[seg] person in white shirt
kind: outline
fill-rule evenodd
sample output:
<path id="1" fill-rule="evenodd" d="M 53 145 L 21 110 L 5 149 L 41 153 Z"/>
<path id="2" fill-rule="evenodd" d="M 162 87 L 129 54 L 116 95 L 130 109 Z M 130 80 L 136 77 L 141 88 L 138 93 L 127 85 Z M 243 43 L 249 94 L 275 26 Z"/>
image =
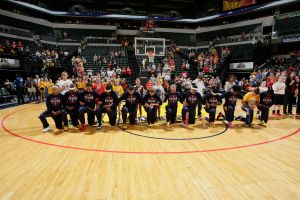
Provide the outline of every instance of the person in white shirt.
<path id="1" fill-rule="evenodd" d="M 260 85 L 259 89 L 260 93 L 267 92 L 268 91 L 268 87 L 266 87 L 266 83 L 264 80 Z"/>
<path id="2" fill-rule="evenodd" d="M 186 62 L 186 70 L 189 70 L 190 66 L 188 62 Z"/>
<path id="3" fill-rule="evenodd" d="M 162 79 L 159 79 L 154 87 L 155 89 L 155 94 L 157 94 L 163 102 L 164 99 L 165 93 L 164 87 L 163 89 L 162 85 L 163 83 Z M 161 118 L 160 105 L 158 108 L 158 119 L 161 120 L 162 120 Z"/>
<path id="4" fill-rule="evenodd" d="M 274 115 L 281 116 L 280 112 L 281 108 L 281 104 L 282 105 L 284 104 L 285 88 L 286 86 L 284 81 L 284 77 L 282 76 L 280 76 L 277 81 L 272 86 L 273 91 L 274 89 L 274 103 L 272 111 L 272 115 Z"/>
<path id="5" fill-rule="evenodd" d="M 69 78 L 68 80 L 68 76 L 67 72 L 62 72 L 61 76 L 62 78 L 61 80 L 57 82 L 57 86 L 58 86 L 61 92 L 62 95 L 63 93 L 63 95 L 70 90 L 69 89 L 69 88 L 72 83 L 73 85 L 73 83 Z"/>
<path id="6" fill-rule="evenodd" d="M 114 74 L 114 70 L 112 69 L 108 69 L 107 71 L 107 75 L 110 79 Z"/>
<path id="7" fill-rule="evenodd" d="M 205 85 L 201 76 L 198 76 L 193 82 L 197 87 L 197 92 L 201 94 L 202 97 L 203 95 L 203 90 L 205 87 Z"/>
<path id="8" fill-rule="evenodd" d="M 236 79 L 234 75 L 230 74 L 227 78 L 227 80 L 224 87 L 225 92 L 230 91 L 232 88 L 234 84 L 235 86 L 235 79 Z"/>

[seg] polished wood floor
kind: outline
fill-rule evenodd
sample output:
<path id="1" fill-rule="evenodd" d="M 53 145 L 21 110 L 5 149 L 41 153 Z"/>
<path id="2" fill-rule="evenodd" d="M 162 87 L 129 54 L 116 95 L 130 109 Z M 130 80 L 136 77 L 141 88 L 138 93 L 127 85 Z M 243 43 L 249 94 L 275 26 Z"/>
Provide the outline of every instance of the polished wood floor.
<path id="1" fill-rule="evenodd" d="M 106 124 L 102 130 L 98 131 L 93 126 L 83 133 L 73 128 L 68 132 L 41 133 L 41 125 L 37 117 L 46 107 L 42 104 L 28 104 L 22 106 L 1 110 L 0 117 L 2 124 L 0 131 L 0 200 L 17 199 L 41 200 L 46 199 L 60 200 L 65 199 L 92 200 L 121 199 L 139 200 L 144 199 L 154 200 L 163 199 L 178 199 L 182 200 L 203 199 L 300 199 L 300 126 L 299 119 L 291 118 L 271 119 L 267 128 L 256 125 L 252 128 L 247 128 L 237 121 L 234 129 L 226 130 L 222 122 L 217 122 L 216 127 L 202 128 L 200 120 L 193 126 L 184 129 L 177 124 L 168 128 L 161 122 L 149 129 L 144 124 L 134 127 L 129 127 L 127 133 L 116 127 L 110 127 Z M 52 119 L 48 120 L 53 127 Z"/>

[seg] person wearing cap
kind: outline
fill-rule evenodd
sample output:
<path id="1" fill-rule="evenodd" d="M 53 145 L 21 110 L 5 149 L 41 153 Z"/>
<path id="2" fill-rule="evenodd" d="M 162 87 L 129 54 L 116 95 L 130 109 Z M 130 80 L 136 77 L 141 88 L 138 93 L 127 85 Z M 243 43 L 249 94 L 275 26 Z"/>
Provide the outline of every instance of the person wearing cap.
<path id="1" fill-rule="evenodd" d="M 85 113 L 87 113 L 88 123 L 91 126 L 95 124 L 95 114 L 97 118 L 97 120 L 100 125 L 101 121 L 101 118 L 98 113 L 96 114 L 96 104 L 98 105 L 100 104 L 98 100 L 99 96 L 92 88 L 92 84 L 87 82 L 85 90 L 80 94 L 79 99 L 80 109 L 79 107 L 78 114 L 79 120 L 81 124 L 81 130 L 83 130 L 86 128 L 85 119 Z"/>
<path id="2" fill-rule="evenodd" d="M 240 120 L 245 121 L 247 127 L 251 127 L 252 126 L 253 116 L 254 109 L 255 109 L 257 105 L 260 101 L 260 99 L 259 88 L 257 88 L 252 91 L 253 92 L 249 92 L 243 97 L 242 104 L 242 111 L 243 109 L 246 113 L 246 118 L 243 118 Z"/>
<path id="3" fill-rule="evenodd" d="M 99 107 L 99 115 L 98 113 L 100 119 L 98 129 L 101 129 L 103 125 L 102 122 L 102 114 L 106 112 L 109 118 L 109 123 L 111 126 L 115 126 L 116 124 L 117 112 L 118 98 L 117 94 L 113 91 L 112 92 L 112 87 L 110 84 L 106 86 L 105 90 L 106 91 L 99 96 L 99 101 L 101 105 Z"/>
<path id="4" fill-rule="evenodd" d="M 71 84 L 69 88 L 69 91 L 66 92 L 64 96 L 64 109 L 66 113 L 65 112 L 64 125 L 65 129 L 68 129 L 68 121 L 67 114 L 69 114 L 72 122 L 72 124 L 74 127 L 78 127 L 79 126 L 78 119 L 79 100 L 79 96 L 78 92 L 77 92 L 74 84 Z M 80 126 L 79 128 L 81 128 Z"/>
<path id="5" fill-rule="evenodd" d="M 39 118 L 43 125 L 43 132 L 47 132 L 51 131 L 51 128 L 46 118 L 48 117 L 52 117 L 55 123 L 57 129 L 62 130 L 63 130 L 64 127 L 63 126 L 64 110 L 63 103 L 63 95 L 60 95 L 58 85 L 57 87 L 56 85 L 52 87 L 53 91 L 53 93 L 49 95 L 46 99 L 46 102 L 47 110 L 42 113 L 39 117 Z"/>
<path id="6" fill-rule="evenodd" d="M 209 118 L 206 118 L 205 116 L 204 120 L 208 121 L 211 126 L 214 126 L 217 105 L 222 103 L 222 101 L 219 95 L 210 90 L 209 91 L 203 98 L 203 102 L 205 103 L 205 109 L 208 114 L 209 112 Z M 203 123 L 203 124 L 205 128 L 205 123 Z"/>
<path id="7" fill-rule="evenodd" d="M 264 126 L 268 126 L 267 125 L 269 114 L 269 110 L 272 105 L 273 105 L 274 101 L 274 91 L 271 89 L 270 89 L 266 92 L 264 92 L 260 94 L 260 102 L 258 104 L 257 109 L 261 111 L 261 115 L 259 117 L 260 121 L 260 125 Z"/>
<path id="8" fill-rule="evenodd" d="M 237 85 L 233 85 L 232 88 L 232 90 L 230 90 L 221 95 L 221 99 L 225 98 L 225 102 L 223 106 L 223 107 L 225 114 L 225 124 L 228 125 L 228 128 L 233 128 L 233 124 L 232 123 L 234 119 L 234 114 L 236 106 L 236 103 L 238 98 L 242 99 L 242 98 L 241 94 L 240 96 L 241 86 Z"/>
<path id="9" fill-rule="evenodd" d="M 143 104 L 145 109 L 147 113 L 147 121 L 148 125 L 147 126 L 149 127 L 157 121 L 157 111 L 158 107 L 162 104 L 162 100 L 160 98 L 156 93 L 155 95 L 155 89 L 156 88 L 153 87 L 149 88 L 149 93 L 146 94 L 143 100 Z"/>
<path id="10" fill-rule="evenodd" d="M 189 124 L 195 124 L 196 109 L 198 106 L 198 115 L 199 119 L 201 118 L 202 100 L 202 96 L 197 92 L 197 88 L 195 84 L 193 84 L 191 90 L 184 94 L 183 99 L 183 104 L 182 115 L 183 125 L 181 126 L 185 127 Z"/>
<path id="11" fill-rule="evenodd" d="M 123 94 L 118 100 L 118 104 L 123 101 L 125 101 L 125 105 L 122 108 L 121 113 L 122 111 L 123 129 L 127 129 L 126 120 L 127 122 L 127 115 L 129 112 L 129 121 L 131 125 L 135 125 L 136 124 L 137 110 L 139 104 L 142 100 L 141 101 L 141 97 L 138 92 L 135 91 L 133 86 L 130 86 L 128 91 Z"/>
<path id="12" fill-rule="evenodd" d="M 164 102 L 168 102 L 167 106 L 166 107 L 166 117 L 167 125 L 168 125 L 172 124 L 176 122 L 177 110 L 178 106 L 178 102 L 181 101 L 182 97 L 176 90 L 176 85 L 174 84 L 170 86 L 170 92 L 165 95 Z"/>

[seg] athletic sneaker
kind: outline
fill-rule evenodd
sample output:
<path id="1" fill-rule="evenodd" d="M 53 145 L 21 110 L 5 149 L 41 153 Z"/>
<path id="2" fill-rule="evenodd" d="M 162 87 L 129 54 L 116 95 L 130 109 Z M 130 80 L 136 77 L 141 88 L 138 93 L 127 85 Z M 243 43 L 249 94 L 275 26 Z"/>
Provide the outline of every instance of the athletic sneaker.
<path id="1" fill-rule="evenodd" d="M 147 124 L 147 127 L 152 127 L 152 125 L 151 124 Z"/>
<path id="2" fill-rule="evenodd" d="M 125 123 L 122 128 L 125 129 L 127 129 L 127 125 Z"/>
<path id="3" fill-rule="evenodd" d="M 210 122 L 209 125 L 213 127 L 215 127 L 215 126 L 214 122 Z"/>
<path id="4" fill-rule="evenodd" d="M 42 133 L 48 132 L 52 130 L 50 126 L 49 126 L 45 128 L 44 128 L 42 132 L 44 132 Z"/>
<path id="5" fill-rule="evenodd" d="M 246 122 L 245 126 L 248 128 L 252 128 L 252 124 L 247 124 Z"/>
<path id="6" fill-rule="evenodd" d="M 80 125 L 79 123 L 76 127 L 76 128 L 81 129 L 82 127 L 81 123 Z"/>
<path id="7" fill-rule="evenodd" d="M 263 125 L 264 123 L 264 121 L 262 120 L 260 120 L 259 125 Z"/>
<path id="8" fill-rule="evenodd" d="M 69 130 L 69 126 L 64 126 L 64 131 L 68 131 Z"/>
<path id="9" fill-rule="evenodd" d="M 170 122 L 167 122 L 166 125 L 169 126 L 170 126 Z"/>
<path id="10" fill-rule="evenodd" d="M 224 123 L 227 125 L 229 125 L 229 122 L 226 120 L 224 120 Z"/>
<path id="11" fill-rule="evenodd" d="M 103 123 L 99 123 L 99 126 L 98 124 L 97 129 L 102 129 L 103 125 Z"/>
<path id="12" fill-rule="evenodd" d="M 232 122 L 229 122 L 228 124 L 228 128 L 234 128 Z"/>
<path id="13" fill-rule="evenodd" d="M 83 131 L 88 127 L 84 124 L 83 123 L 79 129 L 81 131 Z M 80 126 L 80 125 L 79 124 L 79 126 Z"/>

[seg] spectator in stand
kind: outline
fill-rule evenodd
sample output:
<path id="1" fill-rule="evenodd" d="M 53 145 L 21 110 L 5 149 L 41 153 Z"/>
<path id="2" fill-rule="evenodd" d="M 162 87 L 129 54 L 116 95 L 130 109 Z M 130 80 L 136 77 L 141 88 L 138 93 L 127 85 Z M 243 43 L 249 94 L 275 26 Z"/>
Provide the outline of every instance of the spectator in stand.
<path id="1" fill-rule="evenodd" d="M 85 89 L 85 85 L 86 85 L 85 81 L 83 81 L 81 77 L 77 77 L 76 82 L 76 86 L 78 90 L 79 93 L 83 91 Z"/>
<path id="2" fill-rule="evenodd" d="M 113 68 L 112 62 L 110 61 L 108 65 L 108 68 L 111 69 Z"/>
<path id="3" fill-rule="evenodd" d="M 260 92 L 260 93 L 267 92 L 268 91 L 268 87 L 266 86 L 266 82 L 264 81 L 262 82 L 261 83 L 259 88 Z"/>
<path id="4" fill-rule="evenodd" d="M 244 91 L 248 91 L 249 87 L 250 89 L 250 84 L 248 79 L 246 79 L 244 83 L 243 88 Z"/>
<path id="5" fill-rule="evenodd" d="M 106 77 L 106 72 L 104 68 L 103 67 L 100 71 L 101 77 Z"/>
<path id="6" fill-rule="evenodd" d="M 128 85 L 125 78 L 124 77 L 121 81 L 121 85 L 124 91 L 127 91 L 128 87 Z"/>
<path id="7" fill-rule="evenodd" d="M 78 49 L 78 55 L 80 56 L 82 54 L 82 50 L 80 46 Z"/>
<path id="8" fill-rule="evenodd" d="M 227 80 L 224 87 L 225 92 L 230 91 L 232 88 L 234 84 L 235 86 L 235 82 L 236 78 L 233 74 L 230 74 L 227 78 Z"/>
<path id="9" fill-rule="evenodd" d="M 292 73 L 289 73 L 286 79 L 285 86 L 286 84 L 285 93 L 285 98 L 283 110 L 284 114 L 288 115 L 292 115 L 292 107 L 294 103 L 295 105 L 295 94 L 297 86 L 295 73 L 294 72 L 290 72 Z"/>
<path id="10" fill-rule="evenodd" d="M 47 92 L 46 99 L 47 97 L 47 96 L 53 94 L 53 88 L 54 84 L 52 80 L 53 79 L 49 79 L 46 85 L 47 91 Z"/>
<path id="11" fill-rule="evenodd" d="M 212 77 L 209 81 L 209 86 L 212 90 L 214 93 L 219 92 L 219 91 L 221 87 L 221 82 L 218 76 L 214 77 Z"/>
<path id="12" fill-rule="evenodd" d="M 5 83 L 4 81 L 4 86 L 7 91 L 11 94 L 12 93 L 14 88 L 14 84 L 13 83 L 8 80 L 10 79 L 6 79 Z"/>
<path id="13" fill-rule="evenodd" d="M 122 72 L 122 70 L 118 65 L 116 69 L 116 74 L 117 76 L 121 76 Z"/>
<path id="14" fill-rule="evenodd" d="M 207 65 L 203 67 L 203 72 L 204 74 L 208 74 L 210 70 L 208 65 Z"/>
<path id="15" fill-rule="evenodd" d="M 204 96 L 203 91 L 203 90 L 205 87 L 204 83 L 203 78 L 202 76 L 198 76 L 193 82 L 197 88 L 197 92 L 200 94 L 202 95 L 200 96 Z"/>
<path id="16" fill-rule="evenodd" d="M 184 59 L 181 66 L 183 71 L 187 70 L 186 69 L 186 63 Z"/>
<path id="17" fill-rule="evenodd" d="M 242 89 L 244 84 L 244 83 L 246 79 L 244 78 L 242 78 L 238 83 L 238 84 Z"/>
<path id="18" fill-rule="evenodd" d="M 273 85 L 276 81 L 276 76 L 275 78 L 274 74 L 270 74 L 270 75 L 267 79 L 267 86 L 268 88 L 272 88 Z"/>
<path id="19" fill-rule="evenodd" d="M 124 78 L 126 77 L 127 71 L 125 67 L 123 67 L 121 73 L 121 77 Z"/>
<path id="20" fill-rule="evenodd" d="M 165 91 L 162 85 L 163 85 L 163 83 L 162 79 L 159 79 L 156 83 L 155 87 L 154 85 L 155 93 L 156 95 L 160 97 L 161 101 L 165 100 L 164 99 Z M 161 120 L 160 106 L 158 106 L 158 119 Z"/>
<path id="21" fill-rule="evenodd" d="M 297 79 L 297 88 L 296 93 L 297 97 L 297 101 L 296 114 L 299 115 L 300 115 L 300 77 L 298 74 Z"/>
<path id="22" fill-rule="evenodd" d="M 190 69 L 190 65 L 188 61 L 186 63 L 186 70 L 189 70 Z"/>
<path id="23" fill-rule="evenodd" d="M 274 104 L 272 110 L 272 115 L 276 115 L 281 116 L 280 112 L 281 108 L 281 107 L 284 103 L 285 89 L 286 87 L 283 76 L 280 76 L 277 81 L 272 85 L 272 89 L 274 90 Z"/>
<path id="24" fill-rule="evenodd" d="M 97 64 L 98 60 L 98 56 L 95 54 L 93 58 L 94 64 Z"/>
<path id="25" fill-rule="evenodd" d="M 44 102 L 45 98 L 45 94 L 46 82 L 44 78 L 41 78 L 38 85 L 40 96 L 42 102 Z"/>
<path id="26" fill-rule="evenodd" d="M 59 87 L 61 94 L 63 94 L 64 95 L 68 90 L 69 92 L 69 88 L 72 83 L 73 85 L 73 82 L 69 79 L 68 78 L 68 73 L 66 72 L 62 72 L 61 77 L 61 81 L 60 79 L 57 83 L 58 88 Z"/>
<path id="27" fill-rule="evenodd" d="M 93 90 L 99 95 L 100 95 L 105 91 L 105 87 L 104 86 L 101 82 L 99 77 L 96 77 L 95 81 L 92 85 Z"/>
<path id="28" fill-rule="evenodd" d="M 20 103 L 24 104 L 24 83 L 23 79 L 19 73 L 16 74 L 16 78 L 14 82 L 14 83 L 16 87 L 16 91 L 18 104 L 22 104 Z"/>
<path id="29" fill-rule="evenodd" d="M 29 100 L 29 102 L 35 101 L 36 93 L 35 95 L 36 91 L 36 87 L 35 89 L 33 81 L 31 77 L 27 77 L 27 80 L 25 82 L 25 86 Z"/>
<path id="30" fill-rule="evenodd" d="M 113 69 L 108 69 L 107 71 L 107 75 L 109 78 L 110 79 L 114 76 L 115 72 Z"/>
<path id="31" fill-rule="evenodd" d="M 181 75 L 183 78 L 187 78 L 188 77 L 188 73 L 185 71 L 184 70 L 181 74 Z"/>
<path id="32" fill-rule="evenodd" d="M 126 72 L 127 77 L 130 78 L 131 76 L 131 71 L 130 67 L 127 67 Z"/>

